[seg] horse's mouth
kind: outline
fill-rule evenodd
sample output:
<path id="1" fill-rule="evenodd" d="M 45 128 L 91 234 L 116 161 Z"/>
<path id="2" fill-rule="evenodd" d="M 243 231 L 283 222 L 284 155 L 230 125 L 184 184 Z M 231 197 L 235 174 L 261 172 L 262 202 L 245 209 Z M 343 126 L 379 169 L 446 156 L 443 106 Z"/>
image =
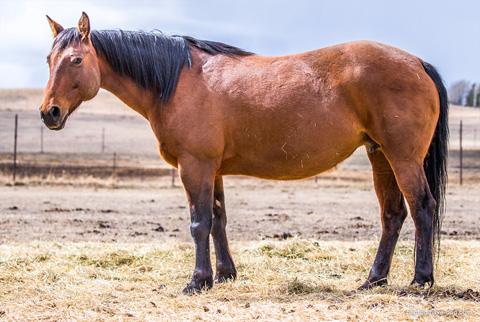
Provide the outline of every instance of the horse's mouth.
<path id="1" fill-rule="evenodd" d="M 68 117 L 68 113 L 67 113 L 59 124 L 50 125 L 45 123 L 45 122 L 42 117 L 42 120 L 49 130 L 52 130 L 57 131 L 62 130 L 65 126 Z"/>

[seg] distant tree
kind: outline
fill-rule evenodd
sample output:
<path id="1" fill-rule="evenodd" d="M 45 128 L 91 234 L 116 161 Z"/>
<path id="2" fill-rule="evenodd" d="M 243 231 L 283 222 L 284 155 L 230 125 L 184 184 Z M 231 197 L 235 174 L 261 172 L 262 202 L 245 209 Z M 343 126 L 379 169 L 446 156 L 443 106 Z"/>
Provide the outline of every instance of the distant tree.
<path id="1" fill-rule="evenodd" d="M 480 95 L 480 83 L 474 83 L 472 86 L 471 92 L 472 93 L 468 94 L 472 96 L 472 102 L 471 106 L 474 107 L 480 107 L 480 99 L 479 101 Z"/>
<path id="2" fill-rule="evenodd" d="M 466 106 L 474 106 L 475 90 L 476 84 L 474 83 L 468 91 L 466 97 Z"/>
<path id="3" fill-rule="evenodd" d="M 471 87 L 470 82 L 465 80 L 462 80 L 455 82 L 450 86 L 449 91 L 449 99 L 450 103 L 458 105 L 465 105 L 467 96 Z"/>

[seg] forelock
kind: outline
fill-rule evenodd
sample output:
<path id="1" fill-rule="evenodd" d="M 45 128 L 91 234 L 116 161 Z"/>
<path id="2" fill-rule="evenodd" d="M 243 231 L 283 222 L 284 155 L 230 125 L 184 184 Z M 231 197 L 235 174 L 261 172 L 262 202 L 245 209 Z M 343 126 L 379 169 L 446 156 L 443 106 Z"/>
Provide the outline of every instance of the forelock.
<path id="1" fill-rule="evenodd" d="M 68 28 L 59 33 L 55 38 L 53 43 L 52 50 L 56 49 L 60 51 L 62 51 L 68 47 L 68 46 L 74 42 L 76 43 L 80 43 L 81 39 L 81 35 L 79 33 L 77 28 Z"/>

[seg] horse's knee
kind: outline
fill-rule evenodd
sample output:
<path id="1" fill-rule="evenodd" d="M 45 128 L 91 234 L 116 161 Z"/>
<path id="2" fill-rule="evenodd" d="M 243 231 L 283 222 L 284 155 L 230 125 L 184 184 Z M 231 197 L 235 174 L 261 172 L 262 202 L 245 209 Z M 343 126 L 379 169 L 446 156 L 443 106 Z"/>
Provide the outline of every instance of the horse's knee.
<path id="1" fill-rule="evenodd" d="M 194 240 L 197 241 L 202 241 L 207 240 L 209 235 L 212 228 L 212 223 L 211 219 L 207 219 L 207 220 L 192 221 L 190 228 L 191 234 Z"/>
<path id="2" fill-rule="evenodd" d="M 217 200 L 215 200 L 215 203 L 213 209 L 213 219 L 211 233 L 213 237 L 218 236 L 222 236 L 220 235 L 224 234 L 227 221 L 225 210 L 222 206 L 224 206 Z"/>
<path id="3" fill-rule="evenodd" d="M 211 235 L 215 238 L 221 235 L 225 229 L 225 228 L 221 221 L 217 219 L 214 218 L 211 229 Z"/>
<path id="4" fill-rule="evenodd" d="M 400 234 L 400 230 L 408 214 L 408 213 L 405 207 L 403 210 L 395 212 L 384 212 L 382 215 L 383 228 L 389 235 L 393 234 L 398 235 Z"/>
<path id="5" fill-rule="evenodd" d="M 408 211 L 406 207 L 405 203 L 403 203 L 403 208 L 398 211 L 397 216 L 397 220 L 403 224 L 403 223 L 406 219 L 408 215 Z"/>
<path id="6" fill-rule="evenodd" d="M 225 213 L 222 213 L 214 211 L 214 213 L 212 225 L 212 235 L 218 234 L 223 232 L 225 229 L 227 222 Z"/>

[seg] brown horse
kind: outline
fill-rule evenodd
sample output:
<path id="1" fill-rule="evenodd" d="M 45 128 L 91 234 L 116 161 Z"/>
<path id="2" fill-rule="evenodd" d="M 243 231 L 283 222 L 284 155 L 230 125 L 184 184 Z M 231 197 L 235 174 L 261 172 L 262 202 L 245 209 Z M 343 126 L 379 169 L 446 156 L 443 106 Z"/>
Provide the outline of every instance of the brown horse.
<path id="1" fill-rule="evenodd" d="M 54 43 L 48 58 L 50 77 L 40 109 L 43 122 L 52 130 L 62 130 L 67 119 L 82 102 L 93 98 L 101 87 L 108 90 L 148 120 L 157 139 L 161 156 L 178 170 L 188 198 L 191 217 L 191 232 L 196 248 L 196 261 L 192 279 L 183 292 L 190 293 L 213 285 L 209 238 L 211 233 L 216 251 L 216 282 L 235 278 L 237 273 L 229 250 L 225 228 L 227 224 L 222 176 L 227 175 L 246 175 L 269 179 L 288 180 L 307 178 L 332 168 L 347 158 L 360 146 L 365 145 L 372 165 L 376 193 L 381 207 L 382 234 L 378 252 L 367 280 L 360 289 L 386 284 L 392 257 L 402 225 L 407 215 L 406 198 L 416 227 L 416 259 L 413 283 L 421 286 L 433 284 L 433 257 L 438 238 L 446 178 L 446 148 L 448 137 L 446 92 L 439 75 L 432 66 L 418 58 L 398 49 L 374 42 L 362 41 L 343 44 L 309 52 L 281 57 L 262 57 L 225 44 L 178 36 L 167 36 L 159 32 L 101 31 L 91 30 L 88 17 L 84 12 L 77 28 L 66 29 L 47 17 L 54 34 Z"/>

